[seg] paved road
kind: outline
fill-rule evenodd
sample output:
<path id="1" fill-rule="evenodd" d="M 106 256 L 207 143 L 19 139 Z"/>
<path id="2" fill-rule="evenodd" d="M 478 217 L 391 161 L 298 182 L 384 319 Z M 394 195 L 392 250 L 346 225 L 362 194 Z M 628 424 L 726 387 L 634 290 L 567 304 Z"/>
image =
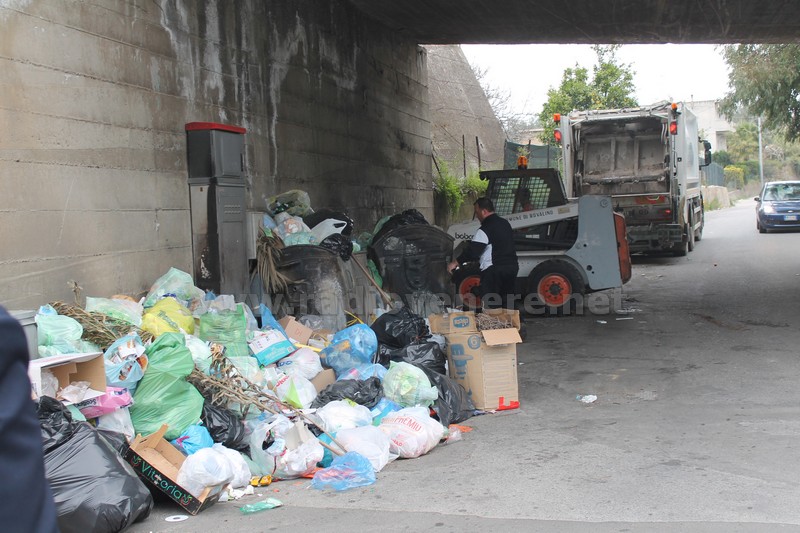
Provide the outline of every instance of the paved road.
<path id="1" fill-rule="evenodd" d="M 704 238 L 687 258 L 643 258 L 635 262 L 634 276 L 608 314 L 528 320 L 529 340 L 519 348 L 519 369 L 522 409 L 511 414 L 481 416 L 468 421 L 475 428 L 463 441 L 439 447 L 425 457 L 389 464 L 372 487 L 335 494 L 317 492 L 305 481 L 280 482 L 261 494 L 281 498 L 285 507 L 246 517 L 238 513 L 238 502 L 222 503 L 184 522 L 172 525 L 163 519 L 178 510 L 161 504 L 146 522 L 134 526 L 130 531 L 296 531 L 310 527 L 327 532 L 379 529 L 383 531 L 545 531 L 549 532 L 800 531 L 800 463 L 798 459 L 800 424 L 800 233 L 758 235 L 755 227 L 752 201 L 708 215 Z M 587 405 L 575 400 L 581 394 L 596 394 L 599 400 Z"/>

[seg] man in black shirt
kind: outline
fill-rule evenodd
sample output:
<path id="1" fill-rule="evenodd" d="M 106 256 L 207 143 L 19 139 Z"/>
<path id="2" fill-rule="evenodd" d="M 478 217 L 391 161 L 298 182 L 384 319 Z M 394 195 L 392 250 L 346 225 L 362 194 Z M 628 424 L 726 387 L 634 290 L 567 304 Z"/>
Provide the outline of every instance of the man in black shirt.
<path id="1" fill-rule="evenodd" d="M 461 255 L 448 265 L 448 273 L 452 271 L 464 262 L 480 261 L 480 280 L 479 293 L 484 307 L 488 308 L 497 307 L 514 308 L 516 278 L 519 269 L 515 248 L 513 230 L 509 222 L 495 213 L 493 202 L 485 197 L 478 199 L 474 204 L 475 215 L 482 224 Z"/>

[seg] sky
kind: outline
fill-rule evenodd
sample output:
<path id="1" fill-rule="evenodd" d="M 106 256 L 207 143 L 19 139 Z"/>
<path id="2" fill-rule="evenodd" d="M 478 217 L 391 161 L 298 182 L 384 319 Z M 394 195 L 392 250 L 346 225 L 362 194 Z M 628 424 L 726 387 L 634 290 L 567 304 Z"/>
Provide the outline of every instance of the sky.
<path id="1" fill-rule="evenodd" d="M 675 101 L 712 100 L 723 97 L 728 90 L 728 70 L 720 52 L 715 45 L 624 45 L 617 51 L 617 59 L 624 64 L 630 64 L 635 73 L 634 80 L 637 100 L 641 105 L 665 100 Z M 469 63 L 486 70 L 485 80 L 491 87 L 509 92 L 513 111 L 522 114 L 538 114 L 547 98 L 547 89 L 558 87 L 565 69 L 578 64 L 591 72 L 596 60 L 596 55 L 589 45 L 461 45 Z"/>

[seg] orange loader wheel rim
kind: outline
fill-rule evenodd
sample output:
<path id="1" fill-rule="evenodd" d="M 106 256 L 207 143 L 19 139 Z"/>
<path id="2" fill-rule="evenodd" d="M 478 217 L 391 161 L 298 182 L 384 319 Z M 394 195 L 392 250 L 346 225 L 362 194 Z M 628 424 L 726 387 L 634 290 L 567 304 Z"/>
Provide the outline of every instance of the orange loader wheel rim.
<path id="1" fill-rule="evenodd" d="M 463 303 L 474 308 L 480 306 L 480 298 L 471 292 L 473 288 L 480 285 L 480 276 L 470 276 L 461 281 L 458 288 L 458 292 L 461 297 Z"/>
<path id="2" fill-rule="evenodd" d="M 567 303 L 572 293 L 572 288 L 569 279 L 560 274 L 547 274 L 542 278 L 537 287 L 537 293 L 541 301 L 550 306 L 559 307 Z"/>

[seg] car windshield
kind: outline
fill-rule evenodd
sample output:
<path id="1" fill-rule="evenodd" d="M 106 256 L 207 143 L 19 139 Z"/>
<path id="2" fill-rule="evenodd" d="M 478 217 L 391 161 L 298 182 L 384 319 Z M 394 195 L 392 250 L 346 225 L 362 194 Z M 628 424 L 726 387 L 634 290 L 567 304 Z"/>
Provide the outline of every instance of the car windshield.
<path id="1" fill-rule="evenodd" d="M 766 187 L 763 196 L 762 194 L 762 199 L 768 201 L 800 200 L 800 184 L 790 184 L 776 184 Z"/>

